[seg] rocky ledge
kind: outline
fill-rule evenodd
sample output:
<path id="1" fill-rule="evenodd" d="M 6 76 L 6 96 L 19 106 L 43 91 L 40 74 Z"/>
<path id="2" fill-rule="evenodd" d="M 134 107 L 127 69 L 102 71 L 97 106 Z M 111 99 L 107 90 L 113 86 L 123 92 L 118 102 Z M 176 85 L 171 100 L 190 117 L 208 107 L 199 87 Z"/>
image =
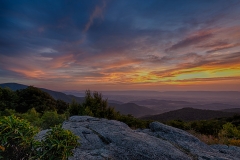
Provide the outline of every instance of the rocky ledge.
<path id="1" fill-rule="evenodd" d="M 71 160 L 101 160 L 105 159 L 118 160 L 184 160 L 192 159 L 203 160 L 240 160 L 240 147 L 221 145 L 207 145 L 192 135 L 182 130 L 162 124 L 158 122 L 154 122 L 150 124 L 150 129 L 140 130 L 142 129 L 133 130 L 124 123 L 114 120 L 101 119 L 88 116 L 74 116 L 63 123 L 63 128 L 70 130 L 80 137 L 81 146 L 80 146 L 74 150 L 74 157 L 68 158 Z M 43 136 L 45 132 L 44 131 L 37 136 Z"/>

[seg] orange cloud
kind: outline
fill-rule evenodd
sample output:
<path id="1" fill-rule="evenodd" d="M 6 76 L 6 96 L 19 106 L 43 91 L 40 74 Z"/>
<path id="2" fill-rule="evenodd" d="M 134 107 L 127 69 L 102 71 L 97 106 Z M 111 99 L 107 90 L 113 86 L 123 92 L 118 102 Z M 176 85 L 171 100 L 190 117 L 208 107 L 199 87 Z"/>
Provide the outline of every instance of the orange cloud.
<path id="1" fill-rule="evenodd" d="M 53 69 L 62 68 L 66 68 L 70 66 L 71 64 L 75 62 L 74 55 L 72 54 L 67 54 L 60 56 L 53 59 L 52 59 L 50 64 L 48 65 Z"/>
<path id="2" fill-rule="evenodd" d="M 38 79 L 45 79 L 47 77 L 46 73 L 40 70 L 26 70 L 13 68 L 9 68 L 9 70 L 23 75 L 29 78 Z"/>

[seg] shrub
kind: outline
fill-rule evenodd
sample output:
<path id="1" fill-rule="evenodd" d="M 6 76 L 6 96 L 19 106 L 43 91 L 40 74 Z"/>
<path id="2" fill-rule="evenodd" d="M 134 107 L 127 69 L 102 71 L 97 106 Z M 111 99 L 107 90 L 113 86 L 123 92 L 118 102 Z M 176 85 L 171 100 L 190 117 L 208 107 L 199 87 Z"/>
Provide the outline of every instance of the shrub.
<path id="1" fill-rule="evenodd" d="M 63 122 L 66 118 L 64 114 L 62 115 L 56 113 L 58 112 L 54 111 L 45 111 L 42 116 L 41 119 L 41 128 L 44 129 L 49 129 L 49 128 L 59 124 L 63 123 Z"/>
<path id="2" fill-rule="evenodd" d="M 34 149 L 33 146 L 35 143 L 33 136 L 37 133 L 38 129 L 29 125 L 31 124 L 25 120 L 22 120 L 14 116 L 10 116 L 8 117 L 4 117 L 0 119 L 0 146 L 1 150 L 0 151 L 2 158 L 6 160 L 9 159 L 18 159 L 16 160 L 25 159 L 29 159 L 34 152 L 33 153 Z"/>
<path id="3" fill-rule="evenodd" d="M 59 100 L 59 98 L 56 102 L 56 107 L 58 115 L 59 114 L 63 114 L 68 110 L 69 106 L 67 103 L 62 100 Z"/>
<path id="4" fill-rule="evenodd" d="M 240 132 L 237 128 L 237 127 L 230 123 L 227 123 L 223 125 L 223 129 L 220 131 L 219 135 L 220 137 L 233 138 L 240 139 Z"/>
<path id="5" fill-rule="evenodd" d="M 2 111 L 6 109 L 15 109 L 17 105 L 17 101 L 18 97 L 16 93 L 10 89 L 8 88 L 1 88 L 0 86 L 0 111 Z"/>
<path id="6" fill-rule="evenodd" d="M 68 113 L 69 111 L 70 116 L 75 115 L 83 115 L 84 109 L 81 104 L 77 103 L 75 99 L 73 99 L 69 106 Z"/>
<path id="7" fill-rule="evenodd" d="M 170 120 L 172 121 L 168 121 L 166 124 L 177 128 L 185 130 L 189 130 L 190 128 L 190 126 L 185 122 L 181 120 Z"/>
<path id="8" fill-rule="evenodd" d="M 38 152 L 38 158 L 46 160 L 51 159 L 55 160 L 56 159 L 66 160 L 67 158 L 68 157 L 73 155 L 72 149 L 74 149 L 78 144 L 79 146 L 78 140 L 79 138 L 73 134 L 73 133 L 68 130 L 66 130 L 62 129 L 60 125 L 53 127 L 48 131 L 44 139 L 41 144 L 41 148 Z"/>
<path id="9" fill-rule="evenodd" d="M 35 140 L 34 137 L 39 130 L 35 127 L 30 126 L 30 123 L 25 120 L 22 120 L 13 115 L 8 117 L 4 117 L 0 119 L 0 159 L 9 160 L 23 160 L 36 159 L 45 160 L 54 159 L 52 160 L 59 159 L 65 160 L 73 154 L 71 150 L 80 144 L 77 142 L 78 138 L 72 132 L 63 129 L 59 126 L 56 126 L 46 133 L 45 139 L 40 142 Z"/>
<path id="10" fill-rule="evenodd" d="M 133 116 L 129 114 L 127 115 L 120 115 L 117 117 L 117 121 L 118 120 L 125 123 L 130 127 L 134 129 L 139 128 L 148 128 L 149 125 L 151 121 L 141 120 L 133 117 Z"/>
<path id="11" fill-rule="evenodd" d="M 89 114 L 89 112 L 92 116 L 102 118 L 107 118 L 106 115 L 106 111 L 108 107 L 107 99 L 103 99 L 102 94 L 98 92 L 93 92 L 93 93 L 89 90 L 88 89 L 85 93 L 85 100 L 83 104 L 82 104 L 85 109 L 86 109 L 84 114 Z"/>
<path id="12" fill-rule="evenodd" d="M 15 110 L 11 109 L 6 109 L 2 111 L 0 111 L 0 116 L 7 116 L 16 115 L 17 113 Z"/>
<path id="13" fill-rule="evenodd" d="M 222 127 L 222 124 L 217 121 L 211 120 L 204 120 L 200 121 L 196 121 L 191 123 L 190 126 L 191 129 L 194 130 L 199 133 L 207 135 L 212 135 L 217 136 Z"/>
<path id="14" fill-rule="evenodd" d="M 25 113 L 21 114 L 19 114 L 19 118 L 20 116 L 21 118 L 26 120 L 31 123 L 31 125 L 35 126 L 40 127 L 42 123 L 40 118 L 41 114 L 36 111 L 35 108 L 33 108 L 29 110 Z"/>

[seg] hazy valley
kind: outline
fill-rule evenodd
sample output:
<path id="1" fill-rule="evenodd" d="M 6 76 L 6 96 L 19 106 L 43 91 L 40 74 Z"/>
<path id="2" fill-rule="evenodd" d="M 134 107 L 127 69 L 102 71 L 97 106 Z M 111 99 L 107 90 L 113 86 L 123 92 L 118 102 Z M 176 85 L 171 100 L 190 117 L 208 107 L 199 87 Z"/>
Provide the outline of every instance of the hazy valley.
<path id="1" fill-rule="evenodd" d="M 109 106 L 113 107 L 117 111 L 124 115 L 130 114 L 136 117 L 140 117 L 152 115 L 157 115 L 171 111 L 178 110 L 185 108 L 191 108 L 203 110 L 207 111 L 208 110 L 212 110 L 224 112 L 228 112 L 229 110 L 237 113 L 240 108 L 240 92 L 228 92 L 222 91 L 217 92 L 205 91 L 177 91 L 167 92 L 145 91 L 101 91 L 103 97 L 108 100 Z M 78 103 L 82 103 L 84 100 L 85 91 L 67 91 L 59 92 L 42 88 L 40 89 L 48 93 L 55 99 L 61 99 L 67 103 L 71 103 L 74 98 Z M 25 85 L 14 83 L 7 83 L 3 84 L 0 84 L 1 88 L 7 87 L 13 90 L 15 90 L 27 88 L 27 86 Z M 232 115 L 227 113 L 224 115 Z"/>

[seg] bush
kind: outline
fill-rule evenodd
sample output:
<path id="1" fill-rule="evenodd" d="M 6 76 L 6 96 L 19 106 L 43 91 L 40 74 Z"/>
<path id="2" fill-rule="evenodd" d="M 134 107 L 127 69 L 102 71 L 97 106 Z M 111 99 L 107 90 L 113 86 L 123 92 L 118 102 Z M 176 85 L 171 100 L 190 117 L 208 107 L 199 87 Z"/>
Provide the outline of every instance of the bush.
<path id="1" fill-rule="evenodd" d="M 75 99 L 73 99 L 69 106 L 68 113 L 69 111 L 70 116 L 77 115 L 83 115 L 84 109 L 82 105 L 78 103 L 77 103 Z"/>
<path id="2" fill-rule="evenodd" d="M 64 114 L 62 115 L 56 113 L 58 112 L 54 111 L 48 111 L 44 112 L 41 118 L 41 128 L 44 129 L 49 129 L 49 128 L 59 124 L 63 123 L 63 122 L 66 118 Z"/>
<path id="3" fill-rule="evenodd" d="M 109 118 L 106 116 L 106 112 L 108 107 L 107 99 L 103 99 L 102 94 L 98 92 L 93 92 L 93 93 L 89 90 L 88 89 L 85 93 L 85 100 L 83 104 L 82 105 L 85 109 L 83 114 L 90 115 L 95 117 L 104 118 Z"/>
<path id="4" fill-rule="evenodd" d="M 187 124 L 188 123 L 181 120 L 170 120 L 172 121 L 168 121 L 166 124 L 177 128 L 185 130 L 189 130 L 190 128 L 191 127 Z"/>
<path id="5" fill-rule="evenodd" d="M 31 125 L 35 126 L 40 127 L 42 123 L 40 118 L 41 116 L 41 114 L 36 111 L 35 108 L 33 108 L 27 111 L 27 112 L 22 114 L 18 114 L 19 118 L 20 116 L 21 118 L 26 120 L 31 123 Z"/>
<path id="6" fill-rule="evenodd" d="M 227 123 L 223 125 L 223 129 L 220 131 L 219 136 L 221 137 L 232 138 L 236 139 L 240 139 L 240 130 L 237 129 L 237 127 L 230 123 Z"/>
<path id="7" fill-rule="evenodd" d="M 11 109 L 6 109 L 2 111 L 0 111 L 0 116 L 6 116 L 17 115 L 18 114 L 15 110 Z"/>
<path id="8" fill-rule="evenodd" d="M 69 114 L 72 115 L 86 115 L 100 118 L 104 118 L 117 120 L 121 121 L 125 123 L 130 127 L 135 128 L 147 128 L 149 125 L 150 121 L 141 120 L 136 118 L 131 115 L 122 115 L 118 112 L 115 111 L 114 108 L 113 108 L 109 106 L 108 105 L 107 99 L 104 99 L 101 93 L 97 92 L 91 92 L 90 90 L 86 90 L 85 95 L 85 99 L 83 103 L 82 104 L 78 104 L 74 99 L 70 105 L 69 110 Z"/>
<path id="9" fill-rule="evenodd" d="M 47 133 L 47 134 L 41 144 L 41 148 L 38 152 L 39 158 L 42 159 L 47 159 L 45 160 L 51 159 L 55 160 L 56 159 L 66 160 L 67 158 L 68 157 L 73 155 L 72 149 L 74 149 L 78 144 L 79 146 L 78 140 L 79 138 L 73 134 L 73 133 L 68 130 L 66 130 L 62 129 L 60 125 L 53 127 Z"/>
<path id="10" fill-rule="evenodd" d="M 117 121 L 118 120 L 125 123 L 130 127 L 134 129 L 139 128 L 148 128 L 151 121 L 141 120 L 133 117 L 133 116 L 129 114 L 127 115 L 120 115 L 117 117 Z"/>
<path id="11" fill-rule="evenodd" d="M 20 160 L 39 159 L 43 160 L 54 159 L 59 159 L 66 160 L 68 156 L 72 156 L 72 149 L 76 147 L 79 143 L 77 142 L 78 138 L 77 136 L 73 135 L 73 133 L 67 130 L 62 129 L 60 126 L 56 126 L 46 133 L 45 139 L 40 142 L 35 140 L 34 137 L 38 130 L 36 127 L 32 127 L 28 121 L 19 119 L 15 116 L 10 116 L 8 117 L 4 117 L 0 119 L 0 159 L 9 160 Z"/>
<path id="12" fill-rule="evenodd" d="M 15 109 L 17 105 L 17 101 L 18 97 L 16 93 L 10 89 L 8 88 L 1 88 L 0 86 L 0 111 L 2 111 L 6 109 Z"/>
<path id="13" fill-rule="evenodd" d="M 200 121 L 196 121 L 191 123 L 190 126 L 191 129 L 194 130 L 199 133 L 207 135 L 212 135 L 217 136 L 222 127 L 222 124 L 220 122 L 212 120 L 204 120 Z"/>
<path id="14" fill-rule="evenodd" d="M 25 120 L 22 120 L 14 116 L 10 116 L 8 117 L 4 117 L 0 119 L 0 145 L 1 151 L 0 149 L 1 156 L 0 158 L 2 158 L 6 160 L 11 159 L 18 159 L 16 160 L 24 159 L 28 159 L 34 154 L 34 150 L 33 146 L 35 143 L 33 136 L 37 133 L 38 129 L 29 125 L 31 124 Z"/>

